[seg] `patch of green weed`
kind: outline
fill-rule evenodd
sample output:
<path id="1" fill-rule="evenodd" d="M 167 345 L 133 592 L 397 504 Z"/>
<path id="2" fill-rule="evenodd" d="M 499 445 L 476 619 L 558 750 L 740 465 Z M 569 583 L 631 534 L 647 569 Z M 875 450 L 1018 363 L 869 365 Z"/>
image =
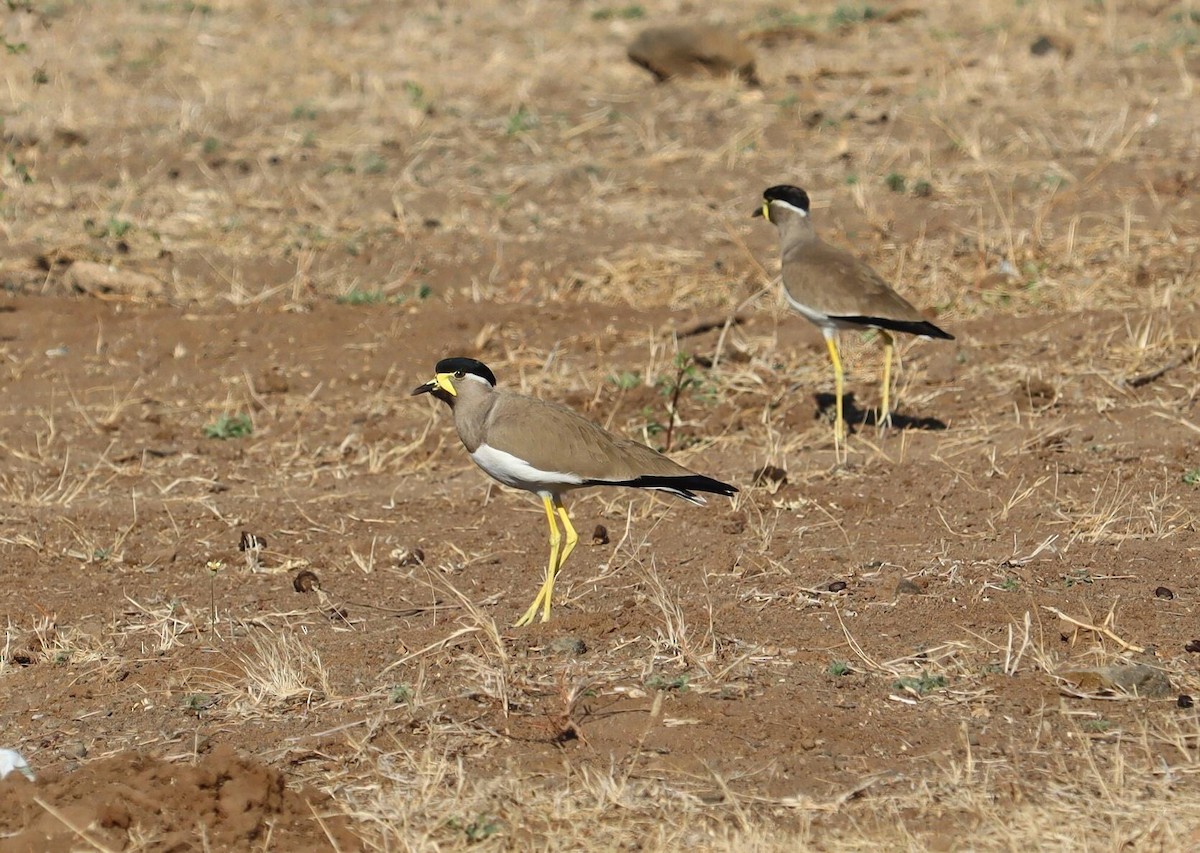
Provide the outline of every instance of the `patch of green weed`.
<path id="1" fill-rule="evenodd" d="M 224 440 L 249 436 L 253 433 L 253 425 L 249 414 L 240 414 L 234 415 L 222 414 L 216 421 L 203 427 L 203 433 L 206 438 Z"/>

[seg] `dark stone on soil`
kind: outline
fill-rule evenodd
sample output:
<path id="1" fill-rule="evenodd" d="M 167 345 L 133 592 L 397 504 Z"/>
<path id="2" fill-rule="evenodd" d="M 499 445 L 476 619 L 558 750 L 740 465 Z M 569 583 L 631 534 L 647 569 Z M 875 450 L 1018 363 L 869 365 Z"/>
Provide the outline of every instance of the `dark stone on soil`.
<path id="1" fill-rule="evenodd" d="M 298 573 L 293 580 L 293 586 L 296 591 L 300 593 L 306 593 L 316 589 L 320 589 L 320 584 L 318 576 L 313 572 L 309 570 L 305 570 Z"/>
<path id="2" fill-rule="evenodd" d="M 1070 58 L 1074 51 L 1074 43 L 1069 39 L 1060 35 L 1042 35 L 1030 44 L 1030 53 L 1035 56 L 1045 56 L 1057 51 L 1065 58 Z"/>
<path id="3" fill-rule="evenodd" d="M 758 486 L 772 484 L 787 485 L 787 474 L 786 470 L 780 467 L 769 465 L 765 465 L 755 471 L 752 475 L 752 481 L 753 485 Z"/>

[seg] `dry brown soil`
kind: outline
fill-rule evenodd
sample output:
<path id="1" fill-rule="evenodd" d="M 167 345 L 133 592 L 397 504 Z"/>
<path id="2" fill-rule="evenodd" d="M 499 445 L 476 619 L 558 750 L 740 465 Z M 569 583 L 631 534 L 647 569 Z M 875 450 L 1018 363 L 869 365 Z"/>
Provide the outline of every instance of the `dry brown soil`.
<path id="1" fill-rule="evenodd" d="M 1189 3 L 1014 2 L 836 5 L 551 2 L 31 2 L 0 10 L 4 163 L 0 163 L 0 599 L 6 619 L 0 667 L 0 746 L 21 750 L 39 777 L 0 782 L 0 850 L 614 849 L 1186 849 L 1200 845 L 1200 723 L 1188 697 L 1200 691 L 1200 416 L 1197 175 L 1200 17 Z M 443 406 L 408 392 L 453 353 L 485 359 L 505 386 L 565 402 L 617 432 L 663 447 L 685 464 L 742 489 L 703 507 L 623 490 L 578 492 L 568 503 L 584 540 L 561 577 L 550 623 L 509 629 L 535 593 L 547 554 L 544 516 L 535 498 L 490 484 L 466 457 Z M 904 343 L 896 429 L 870 426 L 881 358 L 870 336 L 844 336 L 854 428 L 846 464 L 836 464 L 828 415 L 832 376 L 818 332 L 779 304 L 775 229 L 749 217 L 767 184 L 806 185 L 821 233 L 870 261 L 957 340 Z M 623 56 L 640 27 L 704 18 L 743 32 L 758 55 L 759 89 L 730 76 L 657 83 Z M 244 530 L 267 540 L 256 566 L 238 546 Z"/>

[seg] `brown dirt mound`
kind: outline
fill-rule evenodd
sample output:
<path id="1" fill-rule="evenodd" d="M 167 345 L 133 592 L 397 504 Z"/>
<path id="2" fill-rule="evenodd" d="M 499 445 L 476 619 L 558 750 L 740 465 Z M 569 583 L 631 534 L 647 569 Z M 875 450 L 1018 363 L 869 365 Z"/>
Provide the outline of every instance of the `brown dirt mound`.
<path id="1" fill-rule="evenodd" d="M 280 849 L 293 850 L 359 849 L 345 829 L 345 818 L 328 816 L 328 797 L 310 789 L 297 791 L 287 787 L 281 772 L 237 755 L 232 746 L 218 746 L 195 765 L 177 764 L 135 752 L 125 752 L 65 774 L 46 773 L 34 784 L 14 773 L 0 783 L 0 848 L 7 853 L 48 853 L 75 850 L 83 843 L 89 849 L 136 849 L 153 851 Z"/>

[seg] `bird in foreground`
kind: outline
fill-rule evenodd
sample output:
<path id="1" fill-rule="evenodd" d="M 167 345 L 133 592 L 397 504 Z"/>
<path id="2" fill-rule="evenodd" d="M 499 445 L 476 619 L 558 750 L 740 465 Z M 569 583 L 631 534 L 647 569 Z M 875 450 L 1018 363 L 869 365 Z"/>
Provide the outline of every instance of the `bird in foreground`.
<path id="1" fill-rule="evenodd" d="M 890 425 L 890 375 L 895 332 L 952 340 L 953 336 L 925 319 L 917 309 L 894 290 L 867 264 L 849 253 L 819 239 L 811 220 L 809 197 L 803 189 L 788 185 L 777 185 L 764 190 L 761 207 L 755 210 L 753 216 L 760 216 L 777 226 L 780 235 L 784 292 L 790 307 L 819 327 L 825 339 L 835 374 L 836 413 L 835 418 L 835 448 L 839 447 L 845 433 L 843 410 L 844 373 L 837 345 L 837 332 L 841 329 L 876 329 L 880 334 L 884 355 L 880 413 L 876 423 Z"/>
<path id="2" fill-rule="evenodd" d="M 451 406 L 456 429 L 471 458 L 485 473 L 503 484 L 537 494 L 542 499 L 550 531 L 550 557 L 544 581 L 532 604 L 515 626 L 531 625 L 541 608 L 541 622 L 548 622 L 555 578 L 579 540 L 561 498 L 566 491 L 593 486 L 619 486 L 663 491 L 698 505 L 707 503 L 699 491 L 730 496 L 738 491 L 735 487 L 689 470 L 647 446 L 613 434 L 564 406 L 497 388 L 495 376 L 485 364 L 469 357 L 444 358 L 435 365 L 435 378 L 413 389 L 412 396 L 428 393 Z M 555 516 L 562 524 L 561 534 Z"/>

